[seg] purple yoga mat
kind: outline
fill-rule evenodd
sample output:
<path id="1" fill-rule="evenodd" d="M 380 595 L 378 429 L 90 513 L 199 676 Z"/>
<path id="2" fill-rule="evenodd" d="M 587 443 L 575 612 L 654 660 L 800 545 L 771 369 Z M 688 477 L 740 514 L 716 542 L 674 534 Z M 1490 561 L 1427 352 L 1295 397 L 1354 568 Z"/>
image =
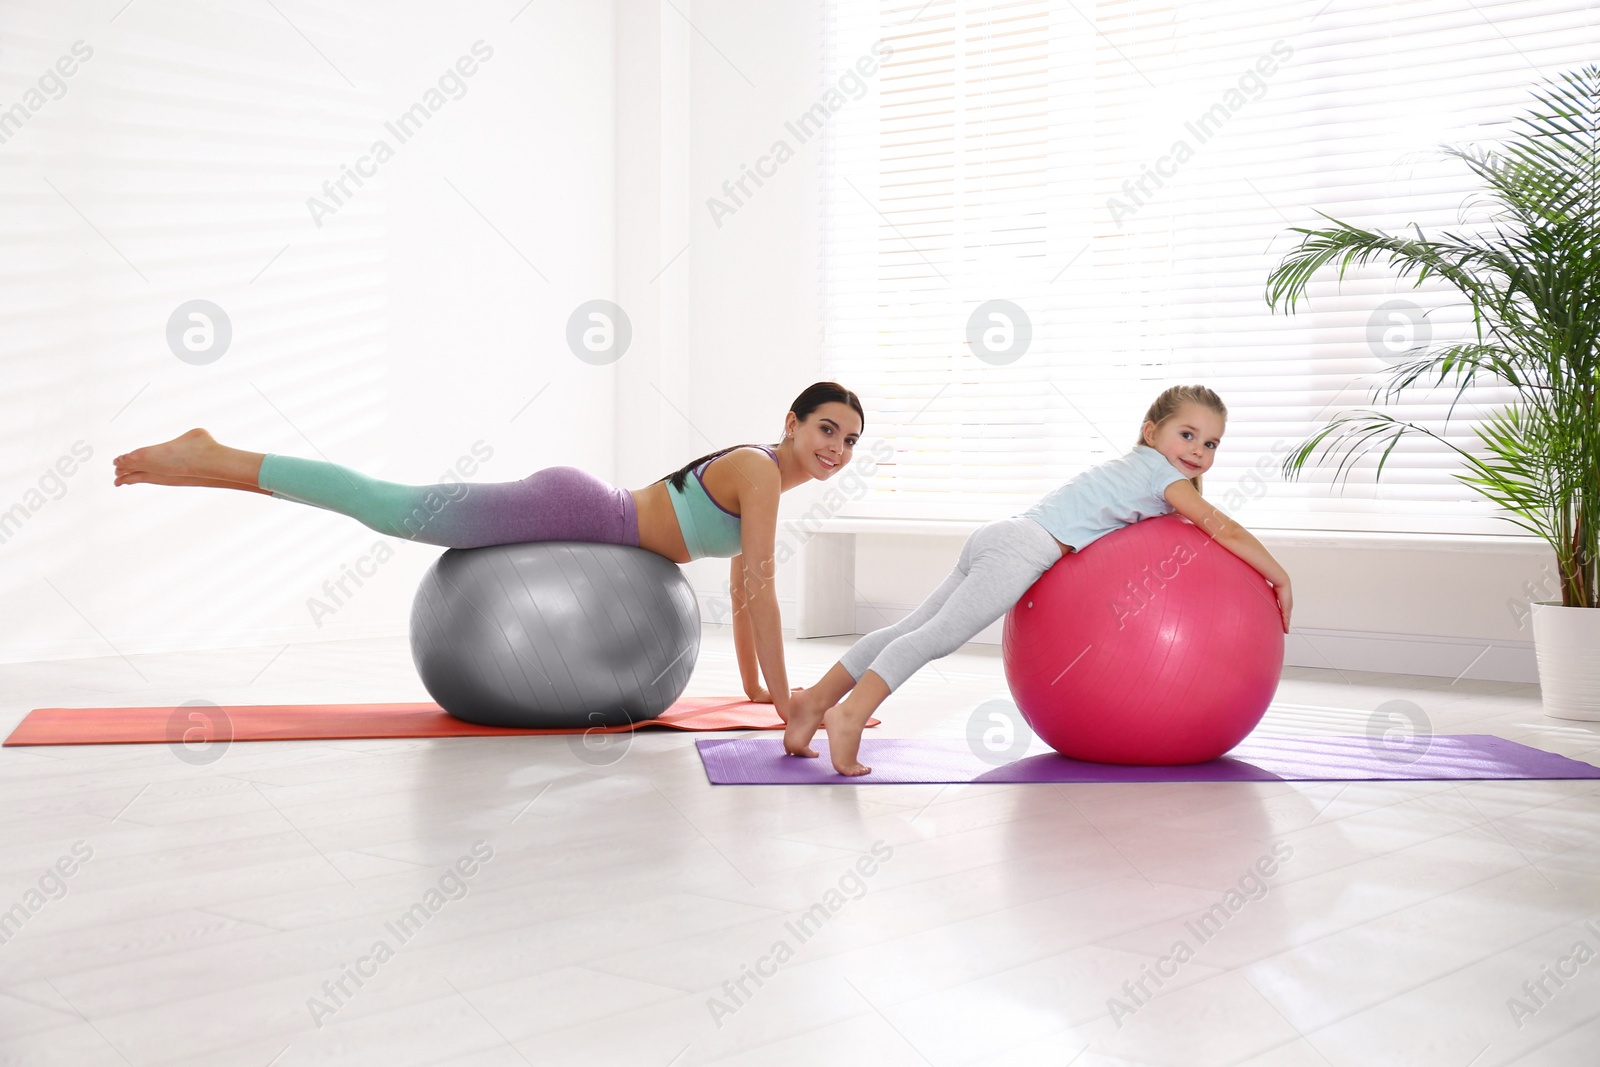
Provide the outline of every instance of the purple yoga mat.
<path id="1" fill-rule="evenodd" d="M 873 770 L 866 776 L 844 777 L 833 772 L 824 736 L 812 742 L 821 755 L 817 760 L 787 757 L 778 738 L 702 739 L 696 743 L 711 784 L 864 784 L 1193 782 L 1371 780 L 1600 779 L 1600 767 L 1493 736 L 1476 734 L 1437 736 L 1393 743 L 1360 736 L 1249 737 L 1220 760 L 1180 766 L 1128 766 L 1077 761 L 1049 752 L 998 766 L 974 753 L 966 741 L 862 738 L 860 759 Z"/>

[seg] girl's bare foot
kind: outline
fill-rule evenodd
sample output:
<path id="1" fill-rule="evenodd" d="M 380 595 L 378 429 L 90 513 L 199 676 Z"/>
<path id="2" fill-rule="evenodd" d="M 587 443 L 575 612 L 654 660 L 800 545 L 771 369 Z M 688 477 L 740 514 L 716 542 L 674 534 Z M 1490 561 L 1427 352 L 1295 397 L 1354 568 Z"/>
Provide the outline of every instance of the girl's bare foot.
<path id="1" fill-rule="evenodd" d="M 820 728 L 827 708 L 818 706 L 822 702 L 814 687 L 794 693 L 789 703 L 789 713 L 784 734 L 784 747 L 787 754 L 809 758 L 817 758 L 819 754 L 809 745 L 815 733 Z"/>
<path id="2" fill-rule="evenodd" d="M 256 488 L 262 455 L 221 446 L 204 428 L 194 428 L 168 442 L 135 449 L 114 459 L 117 485 L 143 483 L 171 485 L 213 485 L 224 482 L 224 487 Z"/>
<path id="3" fill-rule="evenodd" d="M 859 762 L 857 757 L 863 731 L 872 711 L 865 701 L 858 700 L 852 697 L 827 710 L 824 719 L 832 762 L 837 773 L 848 776 L 857 776 L 869 773 L 871 768 Z"/>

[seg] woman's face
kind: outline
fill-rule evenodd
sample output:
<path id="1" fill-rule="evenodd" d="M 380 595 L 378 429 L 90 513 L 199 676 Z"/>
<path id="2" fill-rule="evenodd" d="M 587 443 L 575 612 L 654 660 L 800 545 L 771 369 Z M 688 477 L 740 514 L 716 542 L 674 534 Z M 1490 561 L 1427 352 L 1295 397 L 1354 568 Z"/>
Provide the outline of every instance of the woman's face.
<path id="1" fill-rule="evenodd" d="M 1224 430 L 1224 420 L 1215 412 L 1201 404 L 1186 401 L 1160 428 L 1149 422 L 1144 423 L 1143 436 L 1145 443 L 1159 452 L 1177 469 L 1187 477 L 1193 478 L 1204 473 L 1212 464 Z"/>
<path id="2" fill-rule="evenodd" d="M 818 407 L 803 421 L 798 420 L 791 411 L 785 433 L 792 432 L 792 443 L 795 456 L 802 469 L 814 479 L 827 480 L 849 463 L 862 429 L 862 419 L 850 405 L 840 402 L 828 402 Z"/>

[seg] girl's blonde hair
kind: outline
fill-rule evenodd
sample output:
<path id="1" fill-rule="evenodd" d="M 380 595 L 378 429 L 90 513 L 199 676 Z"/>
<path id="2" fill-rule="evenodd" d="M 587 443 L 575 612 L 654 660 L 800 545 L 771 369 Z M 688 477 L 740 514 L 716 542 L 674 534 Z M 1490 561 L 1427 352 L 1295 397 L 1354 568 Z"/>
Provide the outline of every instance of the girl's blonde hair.
<path id="1" fill-rule="evenodd" d="M 1149 408 L 1142 423 L 1138 444 L 1148 445 L 1144 432 L 1144 425 L 1153 423 L 1156 430 L 1175 415 L 1184 403 L 1195 403 L 1210 409 L 1226 423 L 1227 409 L 1220 397 L 1211 389 L 1202 385 L 1180 385 L 1168 388 L 1159 395 Z M 1197 491 L 1201 490 L 1202 476 L 1196 476 L 1190 479 Z"/>

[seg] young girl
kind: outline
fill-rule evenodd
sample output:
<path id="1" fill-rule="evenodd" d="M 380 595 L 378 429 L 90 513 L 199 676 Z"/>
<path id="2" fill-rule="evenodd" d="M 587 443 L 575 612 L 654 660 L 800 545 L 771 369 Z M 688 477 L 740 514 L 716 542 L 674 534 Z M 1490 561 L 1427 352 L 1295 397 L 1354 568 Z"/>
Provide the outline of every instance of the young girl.
<path id="1" fill-rule="evenodd" d="M 827 480 L 848 464 L 864 426 L 864 409 L 855 393 L 833 382 L 819 382 L 799 394 L 786 415 L 783 439 L 776 445 L 740 445 L 710 453 L 640 490 L 622 491 L 574 467 L 552 467 L 515 482 L 412 486 L 380 481 L 333 463 L 243 451 L 219 444 L 205 429 L 193 429 L 173 440 L 115 457 L 116 485 L 143 483 L 237 489 L 277 496 L 346 514 L 384 535 L 452 548 L 556 540 L 620 544 L 645 548 L 680 564 L 702 557 L 730 557 L 734 643 L 744 687 L 750 700 L 773 703 L 779 715 L 787 720 L 790 700 L 773 575 L 778 495 L 810 480 Z M 449 501 L 441 508 L 423 502 Z"/>
<path id="2" fill-rule="evenodd" d="M 855 776 L 871 771 L 857 760 L 863 726 L 885 698 L 928 661 L 948 655 L 1001 616 L 1064 554 L 1082 549 L 1105 534 L 1143 519 L 1176 511 L 1255 568 L 1274 587 L 1286 633 L 1291 611 L 1290 577 L 1254 536 L 1200 497 L 1201 477 L 1211 465 L 1225 426 L 1226 409 L 1219 397 L 1205 386 L 1175 386 L 1162 393 L 1147 412 L 1139 441 L 1130 453 L 1083 472 L 1045 496 L 1022 515 L 985 524 L 969 536 L 953 572 L 915 611 L 898 623 L 862 637 L 816 685 L 797 694 L 791 702 L 784 742 L 789 755 L 817 757 L 809 742 L 819 727 L 826 727 L 833 764 L 839 774 Z"/>

